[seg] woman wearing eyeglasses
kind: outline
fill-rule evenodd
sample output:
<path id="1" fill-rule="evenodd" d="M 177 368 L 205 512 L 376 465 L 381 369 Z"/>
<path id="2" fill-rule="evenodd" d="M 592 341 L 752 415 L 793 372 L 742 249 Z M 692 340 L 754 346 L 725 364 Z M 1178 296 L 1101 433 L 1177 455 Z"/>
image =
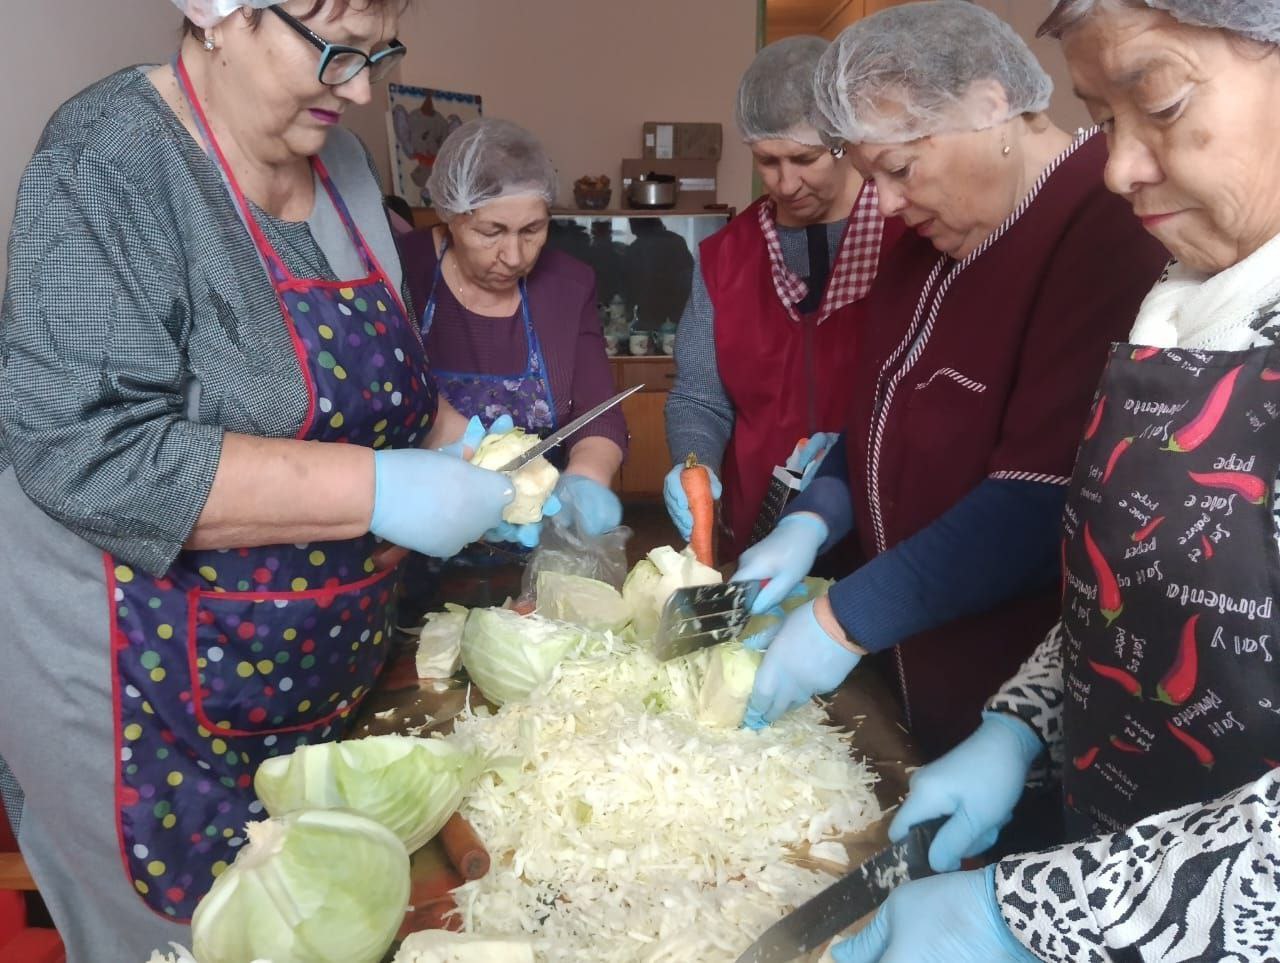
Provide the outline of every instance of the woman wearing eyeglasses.
<path id="1" fill-rule="evenodd" d="M 404 53 L 396 37 L 401 0 L 253 0 L 174 0 L 190 18 L 174 63 L 121 70 L 76 96 L 54 115 L 22 180 L 10 243 L 0 351 L 0 751 L 22 792 L 5 792 L 23 851 L 73 960 L 143 960 L 152 948 L 183 937 L 182 923 L 243 841 L 244 825 L 264 815 L 251 789 L 257 763 L 306 743 L 334 739 L 382 669 L 396 571 L 378 551 L 379 540 L 443 558 L 495 528 L 513 492 L 505 476 L 473 467 L 458 456 L 465 421 L 437 394 L 416 324 L 405 310 L 398 260 L 366 149 L 337 124 Z"/>

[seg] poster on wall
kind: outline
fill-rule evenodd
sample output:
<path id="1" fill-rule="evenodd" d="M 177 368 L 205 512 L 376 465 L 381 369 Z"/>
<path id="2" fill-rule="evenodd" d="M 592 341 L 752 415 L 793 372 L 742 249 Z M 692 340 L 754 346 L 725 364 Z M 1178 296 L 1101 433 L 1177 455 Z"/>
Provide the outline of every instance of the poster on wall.
<path id="1" fill-rule="evenodd" d="M 436 156 L 447 135 L 467 121 L 481 117 L 483 99 L 478 95 L 392 83 L 389 87 L 388 140 L 391 154 L 392 190 L 414 206 L 429 207 L 431 203 L 425 186 Z"/>

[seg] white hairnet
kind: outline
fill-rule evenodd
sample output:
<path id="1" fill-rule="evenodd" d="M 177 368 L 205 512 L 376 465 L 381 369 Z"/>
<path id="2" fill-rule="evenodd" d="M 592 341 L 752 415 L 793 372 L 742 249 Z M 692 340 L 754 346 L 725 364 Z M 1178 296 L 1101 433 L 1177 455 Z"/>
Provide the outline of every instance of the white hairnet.
<path id="1" fill-rule="evenodd" d="M 745 142 L 781 139 L 821 147 L 814 94 L 813 79 L 819 60 L 829 45 L 825 39 L 815 36 L 793 36 L 773 43 L 761 49 L 743 76 L 739 86 L 735 120 Z"/>
<path id="2" fill-rule="evenodd" d="M 445 220 L 474 211 L 485 204 L 503 197 L 525 195 L 541 197 L 549 206 L 554 203 L 557 192 L 557 173 L 541 144 L 533 134 L 511 121 L 481 118 L 465 123 L 447 137 L 436 158 L 426 187 L 435 208 Z"/>
<path id="3" fill-rule="evenodd" d="M 1010 26 L 985 9 L 967 0 L 932 0 L 891 7 L 853 24 L 840 34 L 820 60 L 815 77 L 815 94 L 824 134 L 851 143 L 898 143 L 944 132 L 978 130 L 994 126 L 1022 113 L 1046 110 L 1053 87 L 1052 82 L 1025 43 Z M 1005 91 L 1008 110 L 995 116 L 981 98 L 969 97 L 975 83 L 995 80 Z"/>
<path id="4" fill-rule="evenodd" d="M 1138 0 L 1121 5 L 1138 7 L 1144 5 L 1150 8 L 1166 12 L 1179 21 L 1191 25 L 1228 30 L 1266 43 L 1280 43 L 1280 0 Z M 1055 5 L 1051 19 L 1060 19 L 1063 28 L 1086 16 L 1102 3 L 1098 0 L 1062 0 Z"/>
<path id="5" fill-rule="evenodd" d="M 284 0 L 172 0 L 175 6 L 198 27 L 206 29 L 214 26 L 234 11 L 242 7 L 265 8 L 284 2 Z"/>

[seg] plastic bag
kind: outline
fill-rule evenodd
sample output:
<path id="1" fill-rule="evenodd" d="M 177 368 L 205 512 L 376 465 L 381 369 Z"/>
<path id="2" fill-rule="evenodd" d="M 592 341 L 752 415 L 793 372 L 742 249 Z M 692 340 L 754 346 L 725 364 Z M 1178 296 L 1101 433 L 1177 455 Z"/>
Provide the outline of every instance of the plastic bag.
<path id="1" fill-rule="evenodd" d="M 543 524 L 539 545 L 532 553 L 522 578 L 522 599 L 536 598 L 536 586 L 539 573 L 545 571 L 574 575 L 599 580 L 620 590 L 627 573 L 626 544 L 633 533 L 627 526 L 620 526 L 600 536 L 586 536 L 574 525 L 558 516 L 550 516 Z"/>

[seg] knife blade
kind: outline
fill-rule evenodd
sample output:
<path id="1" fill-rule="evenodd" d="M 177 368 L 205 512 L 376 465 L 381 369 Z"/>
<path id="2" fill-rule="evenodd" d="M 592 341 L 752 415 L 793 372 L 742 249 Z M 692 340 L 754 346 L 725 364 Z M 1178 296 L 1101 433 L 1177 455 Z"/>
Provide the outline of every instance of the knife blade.
<path id="1" fill-rule="evenodd" d="M 549 435 L 539 443 L 497 470 L 503 472 L 513 472 L 560 444 L 567 438 L 602 414 L 643 388 L 645 384 L 638 384 L 627 389 L 602 402 Z"/>
<path id="2" fill-rule="evenodd" d="M 940 817 L 915 825 L 902 842 L 888 846 L 771 926 L 737 959 L 736 963 L 787 963 L 815 948 L 879 906 L 899 884 L 933 874 L 928 862 L 928 849 L 937 831 L 948 817 Z"/>

